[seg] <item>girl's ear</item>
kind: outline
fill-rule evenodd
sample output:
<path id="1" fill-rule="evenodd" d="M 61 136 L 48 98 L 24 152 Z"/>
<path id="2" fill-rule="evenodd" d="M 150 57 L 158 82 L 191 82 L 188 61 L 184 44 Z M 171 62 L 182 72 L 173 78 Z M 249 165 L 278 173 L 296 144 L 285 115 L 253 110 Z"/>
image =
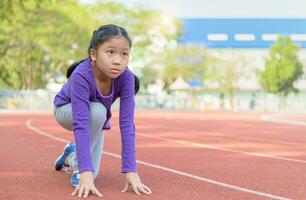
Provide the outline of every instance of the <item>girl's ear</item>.
<path id="1" fill-rule="evenodd" d="M 90 49 L 90 57 L 92 61 L 96 61 L 96 60 L 97 54 L 96 56 L 97 53 L 95 49 Z"/>

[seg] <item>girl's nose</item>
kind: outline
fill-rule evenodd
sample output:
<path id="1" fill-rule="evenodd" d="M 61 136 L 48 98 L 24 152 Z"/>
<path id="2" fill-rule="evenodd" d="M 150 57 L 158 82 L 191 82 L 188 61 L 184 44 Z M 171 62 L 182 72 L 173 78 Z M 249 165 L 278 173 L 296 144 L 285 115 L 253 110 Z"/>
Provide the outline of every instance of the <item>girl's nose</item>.
<path id="1" fill-rule="evenodd" d="M 114 58 L 113 65 L 119 65 L 120 67 L 121 63 L 120 61 L 117 57 L 115 60 Z"/>
<path id="2" fill-rule="evenodd" d="M 118 62 L 113 62 L 113 65 L 116 66 L 120 66 L 120 63 Z"/>

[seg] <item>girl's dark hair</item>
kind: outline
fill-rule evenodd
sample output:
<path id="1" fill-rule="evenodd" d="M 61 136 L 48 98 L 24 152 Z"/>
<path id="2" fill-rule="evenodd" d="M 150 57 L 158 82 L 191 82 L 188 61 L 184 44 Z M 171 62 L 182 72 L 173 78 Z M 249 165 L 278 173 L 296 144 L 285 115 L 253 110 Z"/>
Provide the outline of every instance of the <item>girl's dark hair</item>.
<path id="1" fill-rule="evenodd" d="M 93 33 L 88 49 L 88 55 L 90 58 L 90 49 L 96 49 L 106 41 L 113 37 L 120 36 L 124 37 L 128 42 L 130 49 L 132 46 L 132 42 L 126 30 L 123 28 L 119 26 L 112 24 L 107 24 L 109 25 L 104 25 L 100 27 L 96 30 Z M 79 64 L 87 59 L 87 58 L 80 61 L 76 62 L 69 66 L 67 70 L 66 77 L 68 78 L 70 77 L 72 73 Z M 139 92 L 140 82 L 137 76 L 134 73 L 135 81 L 135 95 Z"/>
<path id="2" fill-rule="evenodd" d="M 134 92 L 135 96 L 139 91 L 140 87 L 140 81 L 136 75 L 134 73 L 135 82 L 134 80 L 135 84 L 135 94 Z"/>

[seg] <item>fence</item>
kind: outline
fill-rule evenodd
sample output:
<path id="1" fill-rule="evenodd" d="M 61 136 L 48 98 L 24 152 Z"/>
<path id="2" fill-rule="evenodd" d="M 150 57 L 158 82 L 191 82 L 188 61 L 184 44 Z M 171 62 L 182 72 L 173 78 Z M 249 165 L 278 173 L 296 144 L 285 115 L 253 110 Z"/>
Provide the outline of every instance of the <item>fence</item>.
<path id="1" fill-rule="evenodd" d="M 280 99 L 277 95 L 264 93 L 260 92 L 256 93 L 246 92 L 240 92 L 234 95 L 233 107 L 232 107 L 228 98 L 221 99 L 219 93 L 211 93 L 192 95 L 185 93 L 162 95 L 164 96 L 158 95 L 138 94 L 136 97 L 136 109 L 184 109 L 206 111 L 223 109 L 235 111 L 252 111 L 275 112 L 302 113 L 306 113 L 306 92 L 295 95 L 293 94 L 289 95 L 287 99 L 286 106 L 280 109 L 279 104 Z M 0 92 L 0 109 L 3 110 L 52 110 L 53 106 L 53 100 L 56 93 L 44 90 L 28 91 L 3 90 L 3 88 Z M 113 105 L 113 109 L 119 109 L 119 101 L 117 100 Z"/>

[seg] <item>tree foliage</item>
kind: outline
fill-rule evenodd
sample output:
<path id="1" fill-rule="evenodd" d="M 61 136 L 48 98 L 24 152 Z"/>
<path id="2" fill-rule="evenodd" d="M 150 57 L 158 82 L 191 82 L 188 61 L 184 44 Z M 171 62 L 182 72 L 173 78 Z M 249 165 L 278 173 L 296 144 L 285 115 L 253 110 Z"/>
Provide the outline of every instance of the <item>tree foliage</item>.
<path id="1" fill-rule="evenodd" d="M 260 84 L 263 90 L 271 93 L 275 93 L 285 97 L 291 92 L 298 92 L 298 89 L 294 88 L 294 84 L 303 74 L 303 66 L 299 59 L 297 55 L 299 48 L 298 46 L 292 43 L 289 37 L 281 37 L 277 40 L 276 44 L 271 47 L 269 55 L 265 61 L 265 67 L 263 71 L 258 71 L 258 75 Z"/>
<path id="2" fill-rule="evenodd" d="M 55 76 L 63 76 L 69 64 L 74 61 L 87 57 L 87 50 L 93 31 L 98 27 L 104 24 L 111 23 L 123 26 L 127 29 L 131 36 L 134 43 L 132 55 L 135 62 L 141 63 L 142 67 L 148 65 L 154 58 L 157 53 L 154 50 L 155 41 L 161 38 L 167 41 L 165 44 L 169 41 L 175 40 L 179 33 L 178 29 L 179 25 L 175 19 L 172 23 L 172 30 L 168 24 L 163 22 L 164 18 L 159 12 L 140 9 L 130 9 L 126 8 L 120 4 L 112 3 L 101 3 L 90 5 L 80 5 L 77 0 L 18 0 L 14 1 L 8 0 L 4 0 L 0 2 L 0 68 L 0 83 L 5 84 L 0 87 L 8 87 L 16 89 L 30 89 L 45 88 L 50 79 Z"/>

